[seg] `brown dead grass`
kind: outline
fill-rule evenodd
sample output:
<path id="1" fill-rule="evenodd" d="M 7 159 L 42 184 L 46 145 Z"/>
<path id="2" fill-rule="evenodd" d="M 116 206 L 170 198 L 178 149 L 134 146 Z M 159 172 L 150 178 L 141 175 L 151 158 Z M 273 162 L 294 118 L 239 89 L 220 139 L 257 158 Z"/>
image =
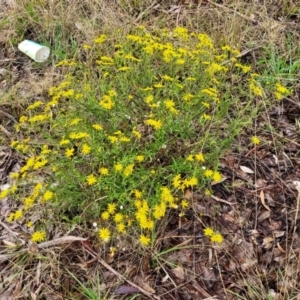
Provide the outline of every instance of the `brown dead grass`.
<path id="1" fill-rule="evenodd" d="M 293 136 L 286 139 L 282 134 L 282 126 L 294 126 L 291 132 L 297 133 L 296 121 L 299 111 L 289 102 L 285 102 L 277 109 L 283 109 L 288 120 L 277 127 L 280 116 L 266 111 L 257 122 L 260 126 L 270 123 L 274 128 L 271 135 L 255 127 L 244 132 L 224 160 L 222 173 L 228 180 L 214 187 L 216 196 L 233 204 L 227 205 L 201 195 L 192 195 L 193 209 L 184 219 L 172 213 L 158 229 L 158 238 L 154 248 L 148 252 L 140 250 L 121 240 L 118 251 L 112 256 L 109 248 L 104 248 L 92 239 L 87 243 L 73 243 L 23 255 L 8 261 L 0 262 L 0 299 L 94 299 L 87 296 L 78 282 L 91 289 L 98 299 L 128 299 L 122 293 L 130 285 L 99 263 L 92 253 L 99 253 L 115 270 L 150 293 L 154 292 L 163 299 L 219 299 L 299 299 L 300 290 L 299 283 L 299 230 L 294 230 L 297 222 L 296 205 L 297 193 L 290 184 L 292 180 L 299 180 L 298 150 L 292 151 L 294 145 L 299 145 L 300 141 Z M 166 1 L 156 4 L 152 0 L 140 1 L 101 1 L 91 0 L 71 1 L 7 0 L 0 3 L 0 69 L 4 69 L 0 76 L 0 108 L 17 119 L 24 104 L 40 97 L 47 97 L 47 91 L 63 74 L 58 73 L 54 65 L 59 59 L 76 56 L 76 45 L 92 42 L 94 37 L 103 32 L 110 32 L 120 27 L 129 29 L 138 23 L 150 27 L 184 25 L 196 31 L 203 31 L 211 35 L 217 44 L 231 44 L 242 50 L 259 48 L 244 58 L 250 62 L 255 62 L 265 55 L 262 49 L 274 47 L 284 57 L 296 57 L 300 32 L 297 24 L 300 20 L 298 0 L 266 1 L 221 1 L 200 0 L 196 1 Z M 35 64 L 17 50 L 17 44 L 25 38 L 39 41 L 50 46 L 53 54 L 48 62 L 42 65 Z M 203 224 L 210 224 L 220 229 L 225 237 L 224 245 L 216 247 L 210 244 L 202 235 Z M 266 141 L 259 150 L 248 149 L 244 140 L 256 130 Z M 267 205 L 271 207 L 272 214 L 264 219 L 265 208 L 261 201 L 260 190 L 264 191 Z M 240 172 L 239 165 L 246 165 L 256 171 L 254 178 Z M 0 229 L 1 240 L 17 241 L 6 230 Z M 89 230 L 78 227 L 74 235 L 90 236 Z M 274 154 L 281 162 L 274 166 L 269 163 Z M 1 142 L 9 144 L 9 138 L 0 132 Z M 10 121 L 3 116 L 1 123 L 10 129 Z M 14 232 L 24 232 L 23 228 L 17 225 L 10 230 Z M 0 243 L 1 254 L 8 253 L 7 247 Z M 284 232 L 283 236 L 274 239 L 274 232 Z M 297 91 L 292 101 L 299 102 Z M 252 186 L 259 182 L 261 187 Z"/>

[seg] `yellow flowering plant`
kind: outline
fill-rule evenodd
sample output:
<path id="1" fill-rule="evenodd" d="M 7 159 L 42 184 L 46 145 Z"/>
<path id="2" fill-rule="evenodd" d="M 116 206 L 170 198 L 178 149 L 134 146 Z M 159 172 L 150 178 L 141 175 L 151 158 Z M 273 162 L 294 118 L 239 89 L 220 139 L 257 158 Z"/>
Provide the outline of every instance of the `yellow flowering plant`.
<path id="1" fill-rule="evenodd" d="M 134 232 L 142 245 L 150 246 L 155 235 L 155 227 L 171 207 L 182 214 L 189 208 L 189 202 L 184 196 L 186 189 L 205 190 L 211 182 L 220 182 L 223 176 L 218 170 L 218 160 L 241 129 L 251 122 L 251 116 L 255 116 L 255 97 L 263 97 L 264 88 L 259 80 L 259 75 L 251 73 L 251 68 L 238 61 L 239 52 L 229 45 L 217 50 L 210 37 L 203 33 L 194 33 L 183 27 L 176 28 L 170 33 L 165 30 L 151 32 L 139 26 L 126 36 L 120 29 L 112 39 L 103 34 L 95 38 L 93 45 L 83 45 L 79 53 L 89 50 L 89 55 L 85 61 L 76 60 L 59 62 L 55 67 L 64 69 L 67 73 L 59 85 L 51 87 L 48 101 L 37 101 L 29 105 L 20 118 L 16 128 L 19 133 L 19 139 L 12 142 L 12 147 L 27 157 L 20 171 L 14 174 L 18 185 L 27 187 L 18 193 L 19 200 L 24 204 L 24 210 L 15 212 L 9 217 L 11 221 L 30 219 L 30 212 L 39 207 L 41 215 L 50 207 L 59 216 L 69 215 L 63 219 L 99 220 L 97 237 L 107 244 L 117 236 Z M 235 72 L 241 79 L 244 89 L 238 89 L 227 80 Z M 211 240 L 218 243 L 223 242 L 220 233 L 206 231 Z M 49 234 L 36 232 L 31 239 L 37 241 L 43 241 Z M 240 97 L 246 100 L 241 110 L 235 110 Z M 282 95 L 288 92 L 278 83 L 275 90 Z M 47 148 L 34 138 L 39 135 L 47 141 Z M 1 191 L 0 198 L 7 197 L 12 191 Z M 35 184 L 43 176 L 43 183 Z M 44 223 L 55 221 L 47 219 Z"/>

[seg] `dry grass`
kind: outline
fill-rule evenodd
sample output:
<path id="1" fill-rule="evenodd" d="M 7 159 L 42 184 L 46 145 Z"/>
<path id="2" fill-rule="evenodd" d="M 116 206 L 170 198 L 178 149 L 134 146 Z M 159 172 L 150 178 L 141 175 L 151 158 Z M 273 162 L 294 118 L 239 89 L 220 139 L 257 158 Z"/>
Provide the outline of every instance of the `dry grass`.
<path id="1" fill-rule="evenodd" d="M 299 146 L 299 139 L 293 136 L 288 139 L 282 136 L 281 127 L 275 124 L 269 108 L 256 120 L 259 125 L 245 131 L 224 161 L 225 166 L 230 166 L 230 157 L 253 166 L 257 171 L 257 179 L 269 177 L 257 160 L 274 155 L 285 157 L 285 164 L 292 164 L 286 171 L 295 170 L 292 177 L 281 171 L 276 175 L 289 196 L 281 203 L 275 198 L 274 216 L 268 219 L 274 227 L 280 220 L 282 225 L 278 230 L 285 231 L 285 238 L 278 240 L 267 249 L 260 246 L 268 235 L 264 230 L 265 223 L 258 221 L 263 207 L 249 191 L 247 184 L 235 179 L 221 187 L 215 187 L 215 191 L 230 201 L 239 203 L 234 208 L 203 198 L 192 198 L 196 205 L 185 221 L 170 212 L 170 217 L 159 228 L 159 239 L 154 249 L 146 253 L 120 242 L 120 250 L 112 257 L 109 250 L 94 243 L 92 251 L 89 244 L 74 243 L 52 248 L 35 253 L 33 249 L 28 253 L 4 262 L 0 262 L 0 299 L 126 299 L 123 295 L 111 295 L 115 287 L 128 285 L 115 274 L 105 269 L 93 256 L 93 249 L 100 250 L 101 255 L 118 273 L 122 274 L 151 294 L 153 286 L 162 299 L 188 299 L 195 296 L 203 299 L 215 295 L 220 299 L 299 299 L 299 232 L 297 228 L 298 212 L 295 204 L 299 194 L 290 187 L 286 188 L 287 180 L 297 180 L 299 172 L 295 154 L 287 151 L 290 139 Z M 94 37 L 104 32 L 109 33 L 120 27 L 130 30 L 131 26 L 142 24 L 149 27 L 184 25 L 196 31 L 204 31 L 212 37 L 217 45 L 231 44 L 242 50 L 253 49 L 243 59 L 260 68 L 275 67 L 267 56 L 275 49 L 278 57 L 287 62 L 300 60 L 298 43 L 300 32 L 297 24 L 300 20 L 299 4 L 297 0 L 265 1 L 237 1 L 225 0 L 220 4 L 212 0 L 186 1 L 164 1 L 156 5 L 152 0 L 140 1 L 103 1 L 91 0 L 73 1 L 8 0 L 0 2 L 0 71 L 0 109 L 18 119 L 25 104 L 39 98 L 46 98 L 49 88 L 64 76 L 54 65 L 60 60 L 77 56 L 77 46 L 91 42 Z M 25 38 L 41 42 L 49 46 L 52 52 L 51 59 L 44 64 L 40 65 L 32 62 L 17 50 L 17 44 Z M 204 219 L 213 224 L 222 225 L 226 239 L 223 247 L 209 247 L 199 234 L 202 220 L 197 216 L 204 211 Z M 253 156 L 247 154 L 243 139 L 257 131 L 268 139 L 263 150 Z M 3 241 L 12 240 L 19 246 L 19 242 L 1 227 L 1 254 L 8 252 Z M 88 235 L 88 229 L 76 225 L 72 235 Z M 12 126 L 11 119 L 1 116 L 0 124 L 11 130 Z M 275 108 L 289 108 L 296 120 L 299 111 L 285 103 Z M 0 142 L 9 146 L 9 138 L 0 132 Z M 299 103 L 299 92 L 296 87 L 294 101 Z M 14 225 L 12 232 L 22 231 L 19 225 Z M 28 237 L 20 237 L 26 245 Z M 273 126 L 272 133 L 268 133 L 268 126 Z M 263 130 L 258 129 L 261 124 L 266 124 Z M 281 66 L 275 76 L 280 76 Z M 263 58 L 269 61 L 262 65 Z M 277 189 L 275 193 L 279 194 L 283 191 Z M 276 206 L 282 209 L 282 216 Z M 242 188 L 232 188 L 233 184 Z M 183 271 L 185 279 L 180 278 Z"/>

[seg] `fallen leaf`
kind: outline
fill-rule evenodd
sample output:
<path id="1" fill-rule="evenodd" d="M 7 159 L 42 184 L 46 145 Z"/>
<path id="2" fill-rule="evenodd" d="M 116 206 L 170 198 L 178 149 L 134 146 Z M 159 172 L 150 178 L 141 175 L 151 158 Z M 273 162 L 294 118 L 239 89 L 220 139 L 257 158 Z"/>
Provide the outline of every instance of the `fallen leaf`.
<path id="1" fill-rule="evenodd" d="M 260 199 L 262 204 L 266 209 L 270 211 L 271 209 L 267 206 L 265 202 L 265 197 L 264 192 L 265 191 L 261 190 L 260 195 Z"/>
<path id="2" fill-rule="evenodd" d="M 163 277 L 161 281 L 162 283 L 166 282 L 169 278 L 169 277 L 168 273 L 167 275 Z"/>
<path id="3" fill-rule="evenodd" d="M 255 172 L 249 168 L 245 166 L 240 166 L 240 169 L 245 173 L 252 174 Z"/>
<path id="4" fill-rule="evenodd" d="M 273 246 L 274 238 L 275 237 L 269 236 L 267 238 L 266 236 L 263 240 L 263 243 L 262 244 L 265 249 L 269 249 Z"/>
<path id="5" fill-rule="evenodd" d="M 274 230 L 273 235 L 275 238 L 282 237 L 285 233 L 285 231 L 275 231 Z"/>
<path id="6" fill-rule="evenodd" d="M 49 241 L 41 243 L 38 245 L 39 249 L 47 248 L 50 247 L 55 246 L 60 244 L 69 243 L 76 241 L 86 241 L 87 239 L 85 238 L 73 236 L 66 236 L 59 238 Z"/>
<path id="7" fill-rule="evenodd" d="M 293 183 L 298 192 L 300 193 L 300 181 L 293 181 Z"/>
<path id="8" fill-rule="evenodd" d="M 116 295 L 123 295 L 130 294 L 128 295 L 139 293 L 139 290 L 131 286 L 127 285 L 123 285 L 119 287 L 118 287 L 116 291 L 115 292 Z"/>
<path id="9" fill-rule="evenodd" d="M 258 218 L 258 222 L 261 222 L 270 217 L 270 213 L 271 214 L 269 210 L 265 211 L 263 211 L 263 212 L 259 214 Z"/>
<path id="10" fill-rule="evenodd" d="M 180 281 L 184 281 L 185 277 L 185 273 L 183 268 L 181 267 L 177 267 L 173 269 L 172 270 L 174 274 Z"/>

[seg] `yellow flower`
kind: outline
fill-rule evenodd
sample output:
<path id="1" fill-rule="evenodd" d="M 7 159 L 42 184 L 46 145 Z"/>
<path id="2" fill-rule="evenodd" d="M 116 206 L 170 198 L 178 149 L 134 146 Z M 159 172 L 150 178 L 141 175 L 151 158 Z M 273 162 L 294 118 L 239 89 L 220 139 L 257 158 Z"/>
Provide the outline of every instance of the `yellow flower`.
<path id="1" fill-rule="evenodd" d="M 105 168 L 103 167 L 99 169 L 99 173 L 102 175 L 104 175 L 104 176 L 109 174 L 109 172 L 108 168 Z"/>
<path id="2" fill-rule="evenodd" d="M 118 172 L 122 171 L 123 167 L 124 166 L 120 163 L 117 163 L 114 165 L 114 169 Z"/>
<path id="3" fill-rule="evenodd" d="M 104 42 L 107 38 L 107 36 L 103 34 L 101 35 L 97 38 L 94 39 L 94 43 L 96 43 L 100 44 Z"/>
<path id="4" fill-rule="evenodd" d="M 136 199 L 141 199 L 142 197 L 142 191 L 136 189 L 132 191 Z"/>
<path id="5" fill-rule="evenodd" d="M 88 133 L 84 132 L 73 132 L 71 133 L 70 133 L 69 137 L 72 139 L 79 139 L 91 137 L 90 136 Z"/>
<path id="6" fill-rule="evenodd" d="M 140 132 L 136 130 L 136 129 L 135 127 L 132 131 L 133 135 L 135 135 L 139 140 L 142 136 Z"/>
<path id="7" fill-rule="evenodd" d="M 73 119 L 70 123 L 71 127 L 73 125 L 77 125 L 78 123 L 82 121 L 82 119 L 78 118 Z"/>
<path id="8" fill-rule="evenodd" d="M 173 100 L 168 99 L 164 101 L 164 104 L 167 109 L 172 113 L 177 114 L 175 115 L 179 114 L 179 111 L 175 109 L 175 104 Z"/>
<path id="9" fill-rule="evenodd" d="M 34 170 L 37 170 L 41 168 L 47 164 L 48 162 L 48 160 L 43 158 L 37 158 L 37 159 L 33 167 Z"/>
<path id="10" fill-rule="evenodd" d="M 160 197 L 161 201 L 168 202 L 171 204 L 173 204 L 174 200 L 174 198 L 169 188 L 167 187 L 161 187 L 161 193 Z"/>
<path id="11" fill-rule="evenodd" d="M 201 153 L 199 153 L 195 155 L 195 159 L 201 162 L 205 162 L 205 159 L 203 154 Z"/>
<path id="12" fill-rule="evenodd" d="M 221 181 L 222 177 L 222 175 L 217 171 L 216 170 L 213 174 L 213 179 L 216 183 L 217 182 Z"/>
<path id="13" fill-rule="evenodd" d="M 133 172 L 134 166 L 134 164 L 129 164 L 131 165 L 126 166 L 123 172 L 123 173 L 125 177 L 129 177 Z"/>
<path id="14" fill-rule="evenodd" d="M 99 101 L 99 105 L 105 109 L 107 110 L 111 110 L 115 105 L 116 104 L 112 101 L 111 96 L 107 95 L 105 95 L 101 98 L 103 99 Z"/>
<path id="15" fill-rule="evenodd" d="M 91 151 L 91 147 L 89 145 L 85 144 L 82 145 L 81 153 L 85 155 L 89 154 Z"/>
<path id="16" fill-rule="evenodd" d="M 10 222 L 8 223 L 13 222 L 15 215 L 15 213 L 10 213 L 10 214 L 7 219 L 7 221 Z"/>
<path id="17" fill-rule="evenodd" d="M 11 174 L 10 172 L 10 178 L 14 179 L 18 179 L 20 177 L 20 173 L 16 172 L 12 172 Z"/>
<path id="18" fill-rule="evenodd" d="M 104 227 L 105 228 L 101 228 L 98 233 L 99 234 L 99 238 L 105 242 L 108 242 L 110 240 L 111 234 L 109 229 Z"/>
<path id="19" fill-rule="evenodd" d="M 263 91 L 261 87 L 260 87 L 258 82 L 257 82 L 253 79 L 251 79 L 249 85 L 250 91 L 252 91 L 254 95 L 258 96 L 262 96 L 263 95 Z"/>
<path id="20" fill-rule="evenodd" d="M 44 231 L 37 231 L 33 233 L 31 237 L 31 241 L 36 242 L 41 242 L 45 240 L 46 238 L 46 232 Z"/>
<path id="21" fill-rule="evenodd" d="M 148 246 L 151 241 L 150 238 L 144 235 L 140 235 L 139 239 L 140 243 L 144 246 Z"/>
<path id="22" fill-rule="evenodd" d="M 105 221 L 109 219 L 110 215 L 111 214 L 107 211 L 105 211 L 101 214 L 101 218 Z"/>
<path id="23" fill-rule="evenodd" d="M 43 199 L 42 197 L 43 202 L 46 202 L 52 199 L 54 194 L 53 193 L 52 191 L 46 190 L 44 194 L 43 195 Z"/>
<path id="24" fill-rule="evenodd" d="M 59 143 L 59 145 L 62 145 L 60 146 L 65 145 L 70 143 L 70 140 L 66 139 L 62 139 Z"/>
<path id="25" fill-rule="evenodd" d="M 33 226 L 33 222 L 32 221 L 28 221 L 26 225 L 29 229 L 30 228 Z"/>
<path id="26" fill-rule="evenodd" d="M 14 220 L 17 221 L 19 219 L 23 217 L 23 211 L 21 210 L 17 210 L 14 215 Z"/>
<path id="27" fill-rule="evenodd" d="M 137 155 L 136 158 L 137 161 L 140 162 L 144 161 L 145 157 L 142 155 Z"/>
<path id="28" fill-rule="evenodd" d="M 219 243 L 219 244 L 223 242 L 223 237 L 220 233 L 214 232 L 210 237 L 210 239 L 212 242 Z"/>
<path id="29" fill-rule="evenodd" d="M 274 85 L 276 86 L 276 91 L 281 94 L 284 95 L 288 95 L 290 93 L 288 89 L 279 83 L 278 82 Z"/>
<path id="30" fill-rule="evenodd" d="M 175 62 L 176 65 L 183 65 L 185 62 L 185 60 L 183 59 L 177 59 Z"/>
<path id="31" fill-rule="evenodd" d="M 204 176 L 207 178 L 209 178 L 213 176 L 214 172 L 212 170 L 208 169 L 206 171 L 205 169 Z"/>
<path id="32" fill-rule="evenodd" d="M 162 202 L 162 203 L 158 204 L 160 205 L 155 205 L 154 208 L 153 216 L 155 219 L 159 219 L 165 216 L 166 210 L 166 204 Z"/>
<path id="33" fill-rule="evenodd" d="M 109 136 L 107 137 L 109 141 L 113 144 L 117 142 L 118 140 L 119 139 L 115 136 Z"/>
<path id="34" fill-rule="evenodd" d="M 214 235 L 214 230 L 212 228 L 208 227 L 206 227 L 203 232 L 204 232 L 204 234 L 205 236 L 210 237 Z"/>
<path id="35" fill-rule="evenodd" d="M 114 214 L 116 210 L 116 204 L 114 203 L 109 203 L 107 209 L 107 210 L 110 214 Z"/>
<path id="36" fill-rule="evenodd" d="M 99 131 L 103 130 L 103 127 L 99 124 L 93 124 L 92 126 L 95 130 Z"/>
<path id="37" fill-rule="evenodd" d="M 24 209 L 27 210 L 31 207 L 33 206 L 35 199 L 31 197 L 26 197 L 24 200 Z"/>
<path id="38" fill-rule="evenodd" d="M 91 174 L 92 175 L 87 176 L 86 180 L 89 186 L 90 185 L 94 185 L 97 181 L 97 177 L 96 179 L 95 175 Z"/>
<path id="39" fill-rule="evenodd" d="M 145 124 L 150 126 L 152 127 L 156 130 L 160 129 L 162 126 L 162 124 L 160 120 L 148 119 L 146 121 L 145 119 Z"/>
<path id="40" fill-rule="evenodd" d="M 189 207 L 189 202 L 185 199 L 184 198 L 181 202 L 181 206 L 183 209 L 187 209 L 185 208 Z"/>
<path id="41" fill-rule="evenodd" d="M 175 188 L 179 188 L 181 185 L 181 175 L 179 174 L 177 175 L 173 178 L 172 183 L 174 187 Z"/>
<path id="42" fill-rule="evenodd" d="M 186 158 L 186 160 L 191 162 L 194 161 L 194 155 L 191 154 L 187 156 L 189 157 Z"/>
<path id="43" fill-rule="evenodd" d="M 0 199 L 3 199 L 7 197 L 10 191 L 9 187 L 8 189 L 2 190 L 0 194 Z"/>
<path id="44" fill-rule="evenodd" d="M 190 178 L 188 180 L 188 178 L 183 181 L 183 185 L 186 187 L 190 186 L 194 186 L 198 184 L 198 181 L 196 177 L 192 177 Z"/>
<path id="45" fill-rule="evenodd" d="M 67 148 L 65 151 L 65 156 L 68 158 L 70 158 L 75 155 L 74 154 L 75 149 L 73 148 Z"/>
<path id="46" fill-rule="evenodd" d="M 251 140 L 254 145 L 256 145 L 260 144 L 260 140 L 257 136 L 253 136 L 252 135 Z"/>
<path id="47" fill-rule="evenodd" d="M 114 217 L 114 221 L 117 223 L 119 223 L 123 221 L 123 219 L 124 219 L 122 214 L 120 213 L 116 213 Z"/>
<path id="48" fill-rule="evenodd" d="M 125 233 L 126 231 L 126 227 L 124 223 L 118 223 L 117 226 L 117 231 L 120 233 Z"/>

